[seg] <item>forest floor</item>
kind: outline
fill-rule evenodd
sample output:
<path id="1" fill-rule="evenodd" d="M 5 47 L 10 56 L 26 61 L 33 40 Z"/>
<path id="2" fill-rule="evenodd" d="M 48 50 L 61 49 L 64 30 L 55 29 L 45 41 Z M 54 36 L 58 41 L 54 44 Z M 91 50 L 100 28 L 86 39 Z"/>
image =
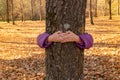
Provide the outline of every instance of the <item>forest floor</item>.
<path id="1" fill-rule="evenodd" d="M 43 79 L 45 76 L 45 53 L 44 49 L 38 47 L 38 46 L 36 43 L 36 38 L 38 35 L 39 34 L 45 31 L 45 21 L 26 21 L 24 22 L 18 21 L 17 20 L 16 25 L 9 24 L 5 22 L 0 22 L 0 80 L 43 80 Z M 84 70 L 85 80 L 120 80 L 120 16 L 115 16 L 114 15 L 113 20 L 107 20 L 109 19 L 105 17 L 95 18 L 94 21 L 95 25 L 91 25 L 89 24 L 89 20 L 87 20 L 86 31 L 93 35 L 94 40 L 94 44 L 92 48 L 88 49 L 85 50 Z"/>

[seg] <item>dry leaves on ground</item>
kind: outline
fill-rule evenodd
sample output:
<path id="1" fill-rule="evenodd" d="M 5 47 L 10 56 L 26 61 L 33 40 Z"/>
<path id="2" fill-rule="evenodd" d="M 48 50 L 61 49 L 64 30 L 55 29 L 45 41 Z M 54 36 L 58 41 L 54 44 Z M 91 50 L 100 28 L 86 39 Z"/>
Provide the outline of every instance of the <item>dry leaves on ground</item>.
<path id="1" fill-rule="evenodd" d="M 44 21 L 40 22 L 38 21 L 34 22 L 30 21 L 23 22 L 23 23 L 18 21 L 14 26 L 10 24 L 3 22 L 0 23 L 0 69 L 0 80 L 43 80 L 43 79 L 45 76 L 45 58 L 44 49 L 39 48 L 36 44 L 36 38 L 38 34 L 44 32 L 45 28 L 45 23 Z M 120 34 L 119 30 L 120 30 L 120 21 L 118 16 L 117 18 L 116 18 L 112 20 L 108 20 L 100 18 L 93 20 L 95 21 L 95 25 L 89 25 L 89 21 L 87 22 L 86 31 L 93 35 L 94 39 L 94 45 L 91 49 L 87 50 L 85 50 L 84 71 L 85 76 L 85 80 L 120 80 Z"/>

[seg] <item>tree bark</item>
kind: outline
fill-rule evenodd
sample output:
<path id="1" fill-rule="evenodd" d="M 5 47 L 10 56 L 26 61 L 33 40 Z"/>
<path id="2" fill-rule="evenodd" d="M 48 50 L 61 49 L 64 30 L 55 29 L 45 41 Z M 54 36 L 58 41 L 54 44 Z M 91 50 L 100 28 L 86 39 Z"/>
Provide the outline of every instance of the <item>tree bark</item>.
<path id="1" fill-rule="evenodd" d="M 46 76 L 45 80 L 83 80 L 83 69 L 84 53 L 84 49 L 77 48 L 75 43 L 71 42 L 72 43 L 53 43 L 50 47 L 46 48 Z M 83 34 L 85 30 L 85 16 L 86 4 L 87 0 L 47 0 L 46 3 L 46 32 L 51 34 L 55 32 L 56 31 L 60 30 L 64 32 L 68 30 L 70 30 L 77 34 Z"/>

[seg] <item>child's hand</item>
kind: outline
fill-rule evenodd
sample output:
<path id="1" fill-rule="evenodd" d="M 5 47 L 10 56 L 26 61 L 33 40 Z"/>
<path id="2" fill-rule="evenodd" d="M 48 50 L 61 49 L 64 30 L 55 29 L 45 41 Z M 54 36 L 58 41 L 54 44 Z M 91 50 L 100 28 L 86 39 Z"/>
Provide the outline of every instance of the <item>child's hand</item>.
<path id="1" fill-rule="evenodd" d="M 66 31 L 68 32 L 64 33 L 63 40 L 61 41 L 62 43 L 69 42 L 73 42 L 82 43 L 81 39 L 78 37 L 80 36 L 78 36 L 74 33 L 71 31 Z"/>
<path id="2" fill-rule="evenodd" d="M 49 36 L 47 41 L 50 42 L 59 42 L 63 41 L 63 34 L 65 34 L 61 32 L 63 31 L 58 31 Z"/>

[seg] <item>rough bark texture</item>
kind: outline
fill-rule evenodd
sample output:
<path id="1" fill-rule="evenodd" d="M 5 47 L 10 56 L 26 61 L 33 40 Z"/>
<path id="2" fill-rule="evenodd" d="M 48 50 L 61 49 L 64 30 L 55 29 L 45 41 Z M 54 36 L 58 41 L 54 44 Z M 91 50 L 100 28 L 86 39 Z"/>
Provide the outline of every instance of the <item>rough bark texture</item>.
<path id="1" fill-rule="evenodd" d="M 54 43 L 48 48 L 46 48 L 46 80 L 83 80 L 83 66 L 84 54 L 84 50 L 77 47 L 76 47 L 75 43 Z M 50 33 L 54 33 L 56 31 L 61 30 L 63 31 L 70 30 L 77 34 L 84 33 L 85 29 L 85 14 L 86 4 L 86 0 L 47 0 L 46 3 L 47 3 L 46 6 L 46 32 Z"/>

